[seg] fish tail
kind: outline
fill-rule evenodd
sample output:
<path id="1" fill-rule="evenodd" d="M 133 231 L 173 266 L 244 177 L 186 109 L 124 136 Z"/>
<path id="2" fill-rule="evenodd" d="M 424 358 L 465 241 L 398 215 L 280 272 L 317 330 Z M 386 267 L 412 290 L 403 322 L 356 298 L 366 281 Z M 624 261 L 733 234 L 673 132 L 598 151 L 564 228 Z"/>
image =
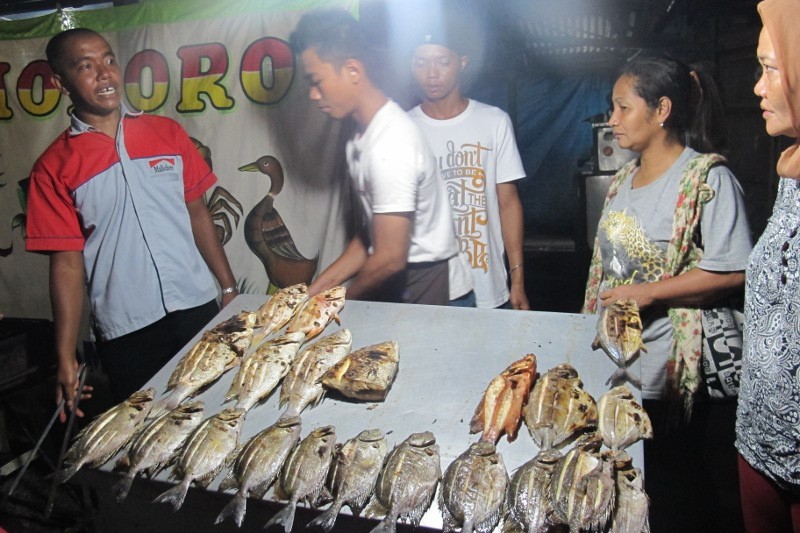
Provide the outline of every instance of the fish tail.
<path id="1" fill-rule="evenodd" d="M 123 477 L 113 486 L 112 491 L 115 497 L 117 502 L 120 503 L 126 498 L 132 485 L 134 479 L 134 475 L 127 475 Z"/>
<path id="2" fill-rule="evenodd" d="M 370 533 L 396 533 L 396 526 L 397 518 L 394 514 L 390 514 L 383 519 L 377 526 L 370 531 Z"/>
<path id="3" fill-rule="evenodd" d="M 172 505 L 174 511 L 177 511 L 182 505 L 189 487 L 187 483 L 182 482 L 166 491 L 154 499 L 152 503 L 168 503 Z"/>
<path id="4" fill-rule="evenodd" d="M 338 517 L 338 514 L 341 509 L 341 505 L 331 505 L 330 508 L 308 523 L 307 527 L 318 527 L 327 533 L 332 529 Z"/>
<path id="5" fill-rule="evenodd" d="M 623 372 L 626 380 L 630 382 L 633 386 L 640 390 L 642 389 L 642 383 L 640 379 L 636 376 L 630 373 L 628 369 L 625 369 Z"/>
<path id="6" fill-rule="evenodd" d="M 69 467 L 60 470 L 53 474 L 55 484 L 61 484 L 65 482 L 75 475 L 82 465 L 83 464 L 79 462 L 69 466 Z"/>
<path id="7" fill-rule="evenodd" d="M 241 527 L 245 514 L 247 501 L 243 493 L 237 493 L 231 501 L 224 507 L 215 520 L 215 524 L 219 524 L 228 517 L 232 517 L 238 527 Z"/>
<path id="8" fill-rule="evenodd" d="M 292 529 L 296 508 L 296 502 L 289 502 L 284 508 L 279 511 L 266 523 L 264 527 L 267 528 L 273 525 L 278 524 L 282 525 L 286 533 L 289 533 Z"/>

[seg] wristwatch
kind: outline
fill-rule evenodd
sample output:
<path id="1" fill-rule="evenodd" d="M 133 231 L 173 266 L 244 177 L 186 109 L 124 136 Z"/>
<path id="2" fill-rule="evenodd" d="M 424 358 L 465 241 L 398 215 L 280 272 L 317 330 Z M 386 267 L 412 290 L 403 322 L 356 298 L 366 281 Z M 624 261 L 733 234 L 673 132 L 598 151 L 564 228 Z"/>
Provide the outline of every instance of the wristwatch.
<path id="1" fill-rule="evenodd" d="M 232 286 L 222 289 L 221 293 L 223 296 L 229 294 L 236 292 L 238 292 L 236 287 L 235 286 Z"/>

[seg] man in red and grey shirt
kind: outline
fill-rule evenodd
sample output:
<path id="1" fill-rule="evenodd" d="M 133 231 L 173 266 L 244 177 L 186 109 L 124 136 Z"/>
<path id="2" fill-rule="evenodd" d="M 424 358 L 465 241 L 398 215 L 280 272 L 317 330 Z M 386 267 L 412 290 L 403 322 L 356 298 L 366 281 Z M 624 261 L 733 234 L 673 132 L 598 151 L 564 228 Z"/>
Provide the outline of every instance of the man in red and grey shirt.
<path id="1" fill-rule="evenodd" d="M 71 126 L 39 157 L 32 170 L 28 201 L 26 249 L 50 254 L 50 288 L 58 355 L 57 402 L 66 397 L 66 409 L 71 409 L 77 390 L 76 348 L 85 282 L 88 287 L 96 347 L 116 401 L 120 401 L 139 388 L 217 313 L 215 277 L 221 288 L 223 306 L 236 296 L 235 280 L 202 195 L 217 181 L 181 126 L 169 118 L 130 113 L 121 102 L 121 73 L 109 44 L 93 30 L 73 29 L 54 36 L 47 45 L 47 57 L 54 73 L 53 82 L 74 104 Z M 91 386 L 80 392 L 88 398 Z"/>

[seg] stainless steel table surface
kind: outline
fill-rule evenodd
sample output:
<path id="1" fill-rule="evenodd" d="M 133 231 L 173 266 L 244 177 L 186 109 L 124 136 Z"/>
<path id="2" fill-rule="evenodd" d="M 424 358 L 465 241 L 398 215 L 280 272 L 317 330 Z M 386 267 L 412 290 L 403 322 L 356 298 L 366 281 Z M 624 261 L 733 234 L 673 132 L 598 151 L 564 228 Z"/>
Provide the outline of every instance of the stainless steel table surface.
<path id="1" fill-rule="evenodd" d="M 384 402 L 359 402 L 330 394 L 317 407 L 307 408 L 302 414 L 303 438 L 315 427 L 332 424 L 336 427 L 337 441 L 342 442 L 369 428 L 378 428 L 387 433 L 390 448 L 414 432 L 433 431 L 441 450 L 442 471 L 480 435 L 469 435 L 469 421 L 489 382 L 511 363 L 529 353 L 536 354 L 540 374 L 561 363 L 569 363 L 577 369 L 587 391 L 597 399 L 609 388 L 604 384 L 616 367 L 602 351 L 593 351 L 590 346 L 595 335 L 596 317 L 587 315 L 510 310 L 485 310 L 464 308 L 354 301 L 347 301 L 340 314 L 341 325 L 332 322 L 318 338 L 345 327 L 351 330 L 354 349 L 389 340 L 399 342 L 400 361 L 397 377 Z M 523 424 L 515 441 L 509 444 L 504 436 L 498 446 L 510 475 L 518 467 L 533 457 L 538 450 Z M 258 405 L 248 413 L 241 438 L 242 442 L 276 421 L 282 412 L 278 407 L 279 386 L 264 404 Z M 224 397 L 236 372 L 235 367 L 197 397 L 205 402 L 207 416 L 223 409 Z M 240 295 L 211 321 L 208 328 L 242 310 L 256 310 L 266 299 L 265 295 Z M 163 396 L 168 378 L 182 356 L 200 338 L 199 334 L 147 383 L 147 387 L 155 387 L 159 398 Z M 421 521 L 424 526 L 441 528 L 442 519 L 435 501 Z M 644 470 L 642 443 L 637 443 L 628 450 L 636 465 Z M 224 472 L 210 485 L 209 490 L 216 490 Z M 162 472 L 158 479 L 166 480 L 166 473 Z M 111 469 L 113 460 L 103 468 Z M 639 399 L 640 393 L 632 388 Z M 638 363 L 633 370 L 638 373 Z"/>

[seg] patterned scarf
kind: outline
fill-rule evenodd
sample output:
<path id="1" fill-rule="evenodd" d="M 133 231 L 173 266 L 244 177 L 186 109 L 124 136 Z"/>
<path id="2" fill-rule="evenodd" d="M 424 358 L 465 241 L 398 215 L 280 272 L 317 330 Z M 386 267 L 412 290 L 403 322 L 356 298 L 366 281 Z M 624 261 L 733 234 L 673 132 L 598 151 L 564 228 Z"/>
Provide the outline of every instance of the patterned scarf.
<path id="1" fill-rule="evenodd" d="M 706 182 L 709 170 L 716 165 L 725 163 L 725 158 L 716 154 L 697 154 L 687 164 L 682 176 L 673 219 L 672 235 L 666 251 L 666 265 L 662 280 L 676 276 L 695 268 L 703 254 L 699 237 L 699 228 L 703 205 L 712 199 L 715 193 Z M 673 326 L 673 339 L 667 365 L 667 398 L 681 407 L 686 421 L 690 418 L 693 398 L 701 383 L 700 370 L 700 359 L 702 351 L 702 331 L 700 308 L 676 308 L 667 309 Z M 596 235 L 588 277 L 582 313 L 596 313 L 599 288 L 604 276 L 599 240 Z M 638 161 L 634 160 L 625 165 L 617 174 L 608 191 L 604 206 L 604 212 L 623 184 L 636 170 Z"/>

